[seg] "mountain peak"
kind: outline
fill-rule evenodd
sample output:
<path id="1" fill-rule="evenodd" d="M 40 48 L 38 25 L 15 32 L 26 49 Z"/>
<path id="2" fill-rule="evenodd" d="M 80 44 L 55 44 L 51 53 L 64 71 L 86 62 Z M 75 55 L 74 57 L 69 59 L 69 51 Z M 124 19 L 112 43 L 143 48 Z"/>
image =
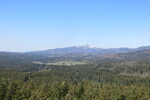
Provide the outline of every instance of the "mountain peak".
<path id="1" fill-rule="evenodd" d="M 94 48 L 92 49 L 98 48 L 90 45 L 81 45 L 83 46 L 78 46 L 76 47 L 85 48 Z"/>

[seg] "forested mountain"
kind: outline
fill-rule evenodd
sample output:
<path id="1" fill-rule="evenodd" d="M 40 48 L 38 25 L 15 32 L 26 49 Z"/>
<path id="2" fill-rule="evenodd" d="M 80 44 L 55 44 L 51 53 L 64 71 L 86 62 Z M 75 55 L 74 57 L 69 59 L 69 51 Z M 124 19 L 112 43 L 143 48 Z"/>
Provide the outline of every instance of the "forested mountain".
<path id="1" fill-rule="evenodd" d="M 96 58 L 103 59 L 110 59 L 125 60 L 136 60 L 134 61 L 139 60 L 150 60 L 150 50 L 137 50 L 139 51 L 124 53 L 120 53 L 110 54 L 102 55 L 101 57 L 101 55 Z"/>
<path id="2" fill-rule="evenodd" d="M 98 54 L 98 50 L 102 50 L 104 49 L 99 49 L 94 47 L 88 46 L 80 47 L 73 47 L 58 49 L 49 50 L 45 51 L 31 52 L 21 53 L 5 52 L 1 52 L 0 55 L 0 68 L 13 68 L 17 69 L 18 66 L 19 68 L 20 66 L 21 70 L 25 68 L 26 69 L 29 67 L 25 66 L 29 64 L 34 65 L 33 62 L 38 62 L 49 63 L 61 61 L 76 61 L 92 63 L 99 62 L 121 61 L 129 61 L 129 60 L 133 61 L 137 61 L 150 60 L 150 51 L 148 46 L 146 47 L 142 47 L 134 49 L 129 49 L 125 48 L 117 49 L 116 48 L 117 52 L 120 50 L 120 52 L 124 52 L 126 50 L 128 51 L 127 53 L 106 53 L 106 51 L 110 49 L 105 50 L 105 54 L 99 53 Z M 130 52 L 128 50 L 132 51 L 134 52 Z M 111 48 L 110 51 L 112 50 Z"/>

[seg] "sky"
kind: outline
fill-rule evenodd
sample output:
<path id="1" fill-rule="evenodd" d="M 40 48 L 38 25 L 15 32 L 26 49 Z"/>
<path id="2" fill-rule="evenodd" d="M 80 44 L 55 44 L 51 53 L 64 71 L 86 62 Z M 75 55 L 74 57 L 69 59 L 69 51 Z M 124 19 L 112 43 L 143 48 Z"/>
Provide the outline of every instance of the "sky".
<path id="1" fill-rule="evenodd" d="M 28 51 L 43 50 L 55 48 L 58 48 L 74 46 L 89 45 L 102 48 L 109 48 L 128 47 L 135 48 L 141 46 L 146 46 L 150 45 L 150 0 L 0 0 L 0 51 L 24 52 Z"/>

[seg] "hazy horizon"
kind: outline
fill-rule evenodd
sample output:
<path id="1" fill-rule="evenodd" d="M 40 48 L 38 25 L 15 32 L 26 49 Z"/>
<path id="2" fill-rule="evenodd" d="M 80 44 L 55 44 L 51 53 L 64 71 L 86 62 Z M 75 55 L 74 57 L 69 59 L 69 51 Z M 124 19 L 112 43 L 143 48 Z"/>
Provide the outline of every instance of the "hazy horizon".
<path id="1" fill-rule="evenodd" d="M 17 53 L 21 52 L 19 53 L 32 52 L 41 51 L 55 49 L 60 49 L 72 47 L 83 47 L 88 45 L 90 49 L 90 47 L 91 46 L 91 48 L 94 47 L 92 48 L 103 49 L 116 49 L 123 48 L 136 49 L 137 48 L 150 46 L 150 45 L 145 46 L 131 47 L 108 47 L 106 48 L 93 46 L 92 45 L 85 44 L 87 45 L 80 45 L 74 46 L 76 45 L 72 46 L 68 46 L 60 47 L 53 48 L 41 49 L 34 50 L 26 51 L 0 51 L 1 52 L 17 52 L 15 53 L 19 52 Z"/>
<path id="2" fill-rule="evenodd" d="M 54 1 L 44 0 L 43 1 L 37 0 L 8 0 L 4 1 L 0 1 L 0 15 L 1 13 L 0 20 L 0 51 L 23 52 L 59 48 L 75 46 L 87 45 L 87 44 L 95 47 L 104 48 L 122 48 L 120 47 L 136 48 L 142 46 L 149 46 L 150 44 L 149 38 L 150 34 L 150 1 L 146 0 L 140 1 L 142 0 L 121 0 L 123 1 L 117 0 L 93 0 L 95 1 L 87 0 L 58 0 Z"/>

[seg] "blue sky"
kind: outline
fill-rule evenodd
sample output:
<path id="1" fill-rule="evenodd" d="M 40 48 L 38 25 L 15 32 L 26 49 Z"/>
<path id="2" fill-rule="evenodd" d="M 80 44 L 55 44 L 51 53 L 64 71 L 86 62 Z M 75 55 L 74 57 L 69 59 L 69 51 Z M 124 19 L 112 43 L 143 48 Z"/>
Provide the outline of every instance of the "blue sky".
<path id="1" fill-rule="evenodd" d="M 58 48 L 72 46 L 86 45 L 87 44 L 98 47 L 105 48 L 128 47 L 132 47 L 132 48 L 140 46 L 145 46 L 150 45 L 150 0 L 1 0 L 0 3 L 0 51 L 29 51 L 49 49 L 54 48 Z"/>

